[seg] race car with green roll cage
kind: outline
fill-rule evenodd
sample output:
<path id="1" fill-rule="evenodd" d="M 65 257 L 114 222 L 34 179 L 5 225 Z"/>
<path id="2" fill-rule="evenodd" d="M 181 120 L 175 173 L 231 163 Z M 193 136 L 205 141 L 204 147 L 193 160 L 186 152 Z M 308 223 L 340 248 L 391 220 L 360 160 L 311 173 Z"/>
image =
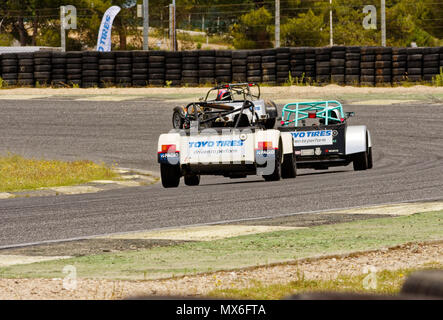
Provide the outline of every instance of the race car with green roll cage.
<path id="1" fill-rule="evenodd" d="M 286 104 L 282 109 L 281 127 L 277 128 L 282 132 L 289 132 L 293 137 L 293 141 L 298 169 L 299 168 L 328 169 L 329 167 L 340 166 L 346 166 L 352 162 L 354 170 L 364 170 L 373 168 L 372 151 L 372 144 L 370 132 L 365 125 L 348 125 L 348 119 L 355 114 L 351 112 L 344 113 L 342 105 L 337 101 L 321 101 L 319 102 L 296 102 Z"/>
<path id="2" fill-rule="evenodd" d="M 173 129 L 168 133 L 160 135 L 158 142 L 158 160 L 160 167 L 162 184 L 165 188 L 178 187 L 181 177 L 184 177 L 185 184 L 189 186 L 199 185 L 201 175 L 219 175 L 231 178 L 243 178 L 249 175 L 260 175 L 267 181 L 276 181 L 282 178 L 296 178 L 296 164 L 292 133 L 269 128 L 269 124 L 261 118 L 261 114 L 255 110 L 257 106 L 256 101 L 245 99 L 240 103 L 239 107 L 224 109 L 217 108 L 217 112 L 214 113 L 214 108 L 208 107 L 204 104 L 194 103 L 185 106 L 186 121 L 182 128 Z M 235 115 L 231 125 L 219 125 L 217 119 L 231 116 Z M 242 121 L 246 115 L 250 115 L 247 120 Z M 258 108 L 264 106 L 259 104 Z"/>
<path id="3" fill-rule="evenodd" d="M 207 93 L 205 98 L 201 98 L 198 102 L 192 102 L 182 106 L 174 107 L 172 121 L 174 129 L 186 129 L 190 127 L 190 122 L 195 121 L 196 113 L 204 122 L 205 127 L 232 127 L 235 125 L 242 127 L 246 127 L 250 125 L 255 121 L 268 129 L 274 128 L 278 114 L 276 106 L 274 102 L 260 98 L 261 93 L 259 85 L 255 83 L 237 83 L 233 84 L 221 84 L 210 89 Z M 248 107 L 242 110 L 245 101 L 248 101 Z"/>

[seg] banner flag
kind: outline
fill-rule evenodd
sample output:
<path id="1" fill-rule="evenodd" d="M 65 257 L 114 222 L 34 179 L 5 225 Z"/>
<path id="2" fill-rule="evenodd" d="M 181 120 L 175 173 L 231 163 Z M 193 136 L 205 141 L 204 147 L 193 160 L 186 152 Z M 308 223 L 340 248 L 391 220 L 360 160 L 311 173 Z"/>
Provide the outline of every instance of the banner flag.
<path id="1" fill-rule="evenodd" d="M 111 31 L 113 22 L 116 15 L 120 12 L 121 8 L 118 6 L 113 6 L 108 8 L 104 15 L 102 19 L 101 24 L 99 31 L 97 46 L 97 51 L 111 51 Z"/>

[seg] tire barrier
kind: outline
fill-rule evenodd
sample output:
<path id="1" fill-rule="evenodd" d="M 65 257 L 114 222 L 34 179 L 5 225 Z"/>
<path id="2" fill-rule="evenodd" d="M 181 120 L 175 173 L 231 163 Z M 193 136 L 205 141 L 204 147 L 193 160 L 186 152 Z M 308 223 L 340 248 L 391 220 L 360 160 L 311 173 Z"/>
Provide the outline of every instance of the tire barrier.
<path id="1" fill-rule="evenodd" d="M 306 47 L 247 50 L 198 50 L 174 52 L 164 51 L 64 52 L 43 51 L 20 53 L 4 53 L 0 55 L 0 75 L 4 85 L 15 86 L 56 86 L 103 87 L 116 86 L 120 87 L 169 86 L 190 86 L 232 82 L 253 82 L 269 84 L 304 83 L 323 85 L 331 83 L 351 85 L 376 86 L 397 85 L 405 81 L 412 82 L 431 82 L 443 66 L 443 47 L 413 48 L 335 46 L 318 48 Z"/>

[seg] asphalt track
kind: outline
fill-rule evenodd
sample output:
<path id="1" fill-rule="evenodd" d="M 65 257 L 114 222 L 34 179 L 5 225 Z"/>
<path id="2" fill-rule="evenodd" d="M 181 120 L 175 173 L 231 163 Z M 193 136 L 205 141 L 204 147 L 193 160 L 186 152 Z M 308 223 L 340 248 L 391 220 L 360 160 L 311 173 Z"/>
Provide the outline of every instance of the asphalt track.
<path id="1" fill-rule="evenodd" d="M 372 133 L 374 169 L 355 173 L 351 165 L 322 171 L 298 170 L 298 178 L 267 183 L 259 177 L 232 180 L 220 177 L 203 177 L 199 187 L 187 187 L 182 183 L 178 189 L 163 189 L 161 184 L 81 195 L 22 198 L 0 200 L 0 247 L 55 240 L 89 237 L 95 235 L 179 226 L 275 216 L 330 209 L 415 200 L 443 198 L 443 105 L 417 105 L 365 106 L 345 106 L 345 111 L 356 111 L 356 117 L 351 119 L 352 124 L 367 124 Z M 47 99 L 19 101 L 0 100 L 0 152 L 12 152 L 27 156 L 63 159 L 86 159 L 116 163 L 120 166 L 158 171 L 156 160 L 157 136 L 171 128 L 171 111 L 174 103 L 154 100 L 114 102 L 72 101 L 74 100 Z"/>

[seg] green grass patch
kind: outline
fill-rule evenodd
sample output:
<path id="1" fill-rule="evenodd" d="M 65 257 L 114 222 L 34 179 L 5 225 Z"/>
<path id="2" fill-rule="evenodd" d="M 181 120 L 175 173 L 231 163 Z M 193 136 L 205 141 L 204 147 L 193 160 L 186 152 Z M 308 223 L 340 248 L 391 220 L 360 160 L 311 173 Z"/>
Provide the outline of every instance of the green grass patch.
<path id="1" fill-rule="evenodd" d="M 63 277 L 62 270 L 65 265 L 75 265 L 78 276 L 85 278 L 142 279 L 154 279 L 181 275 L 232 269 L 281 262 L 321 255 L 346 253 L 363 250 L 377 249 L 382 247 L 398 245 L 403 243 L 443 239 L 443 211 L 407 216 L 356 221 L 349 223 L 326 225 L 303 229 L 265 233 L 205 242 L 195 242 L 165 247 L 157 247 L 145 250 L 95 255 L 23 265 L 0 268 L 0 277 L 15 278 L 31 278 L 35 277 L 48 278 L 56 278 Z"/>
<path id="2" fill-rule="evenodd" d="M 216 289 L 207 295 L 211 297 L 233 299 L 274 300 L 281 299 L 290 295 L 311 292 L 335 292 L 364 293 L 394 295 L 399 293 L 402 286 L 406 278 L 413 272 L 430 269 L 438 269 L 443 267 L 442 264 L 435 263 L 421 268 L 398 269 L 393 271 L 385 270 L 375 273 L 375 278 L 374 287 L 365 286 L 368 282 L 368 274 L 364 274 L 353 276 L 340 276 L 332 280 L 311 280 L 305 279 L 303 275 L 298 275 L 295 280 L 282 284 L 263 285 L 259 282 L 252 286 L 245 288 L 236 288 L 234 283 L 234 288 L 226 289 Z"/>
<path id="3" fill-rule="evenodd" d="M 0 192 L 9 192 L 27 190 L 31 190 L 45 187 L 66 186 L 84 183 L 94 180 L 107 179 L 112 179 L 117 177 L 117 173 L 113 172 L 112 168 L 104 164 L 97 164 L 93 162 L 84 160 L 70 162 L 55 160 L 28 159 L 18 155 L 9 154 L 5 156 L 0 156 Z"/>

